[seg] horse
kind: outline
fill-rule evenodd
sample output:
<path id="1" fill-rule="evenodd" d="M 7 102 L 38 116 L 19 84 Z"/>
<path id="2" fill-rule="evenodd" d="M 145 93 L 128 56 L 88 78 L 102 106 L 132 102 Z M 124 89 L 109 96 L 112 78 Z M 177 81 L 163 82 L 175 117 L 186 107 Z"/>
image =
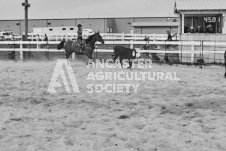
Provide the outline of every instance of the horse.
<path id="1" fill-rule="evenodd" d="M 86 40 L 85 39 L 85 43 L 83 47 L 82 46 L 82 51 L 80 51 L 81 49 L 81 44 L 77 42 L 79 41 L 74 42 L 69 40 L 69 41 L 66 42 L 65 40 L 61 41 L 60 44 L 57 45 L 57 49 L 59 50 L 63 48 L 64 48 L 66 53 L 65 56 L 66 54 L 66 59 L 70 59 L 69 58 L 74 51 L 75 54 L 82 55 L 86 55 L 88 58 L 93 60 L 92 53 L 93 55 L 93 51 L 95 48 L 95 43 L 98 41 L 102 43 L 103 44 L 104 44 L 104 40 L 103 40 L 101 35 L 100 35 L 98 31 L 97 33 L 96 33 L 92 35 Z"/>

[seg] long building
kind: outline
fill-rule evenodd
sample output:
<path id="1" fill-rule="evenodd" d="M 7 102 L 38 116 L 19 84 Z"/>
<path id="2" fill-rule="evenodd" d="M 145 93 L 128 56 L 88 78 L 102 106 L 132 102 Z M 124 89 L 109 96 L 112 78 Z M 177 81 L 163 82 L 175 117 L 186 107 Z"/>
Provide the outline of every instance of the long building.
<path id="1" fill-rule="evenodd" d="M 177 32 L 179 24 L 178 19 L 178 17 L 135 17 L 133 18 L 83 18 L 75 19 L 77 18 L 67 19 L 29 19 L 28 26 L 29 24 L 29 31 L 32 32 L 32 28 L 43 27 L 52 27 L 75 26 L 78 24 L 82 24 L 84 28 L 87 28 L 92 29 L 95 31 L 99 31 L 103 33 L 130 33 L 132 29 L 136 29 L 136 32 L 143 34 L 145 33 L 148 34 L 156 33 L 157 34 L 161 34 L 166 32 L 166 30 L 169 30 L 173 32 Z M 24 32 L 24 20 L 0 20 L 0 31 L 8 30 L 12 30 L 14 32 L 12 33 L 21 34 Z"/>
<path id="2" fill-rule="evenodd" d="M 205 38 L 211 35 L 209 33 L 214 34 L 219 37 L 220 36 L 216 34 L 226 34 L 226 0 L 175 0 L 175 2 L 171 1 L 169 6 L 171 11 L 167 16 L 166 10 L 160 8 L 158 11 L 151 9 L 147 11 L 149 15 L 145 15 L 145 11 L 139 16 L 134 17 L 128 16 L 123 17 L 123 15 L 114 17 L 101 18 L 101 16 L 98 18 L 72 18 L 50 19 L 29 19 L 29 31 L 32 32 L 32 28 L 43 27 L 52 27 L 75 26 L 78 24 L 82 24 L 84 28 L 92 29 L 103 33 L 130 33 L 133 29 L 136 33 L 147 34 L 164 34 L 168 29 L 172 33 L 177 33 L 181 34 L 182 39 L 184 40 L 188 37 L 187 33 L 191 34 L 199 33 L 199 35 L 189 39 L 192 40 L 197 40 L 207 39 L 209 38 Z M 25 31 L 24 26 L 24 19 L 15 19 L 13 20 L 0 20 L 0 31 L 10 30 L 17 34 L 21 35 Z M 201 39 L 200 38 L 201 33 L 205 34 Z M 205 35 L 208 33 L 210 35 Z"/>

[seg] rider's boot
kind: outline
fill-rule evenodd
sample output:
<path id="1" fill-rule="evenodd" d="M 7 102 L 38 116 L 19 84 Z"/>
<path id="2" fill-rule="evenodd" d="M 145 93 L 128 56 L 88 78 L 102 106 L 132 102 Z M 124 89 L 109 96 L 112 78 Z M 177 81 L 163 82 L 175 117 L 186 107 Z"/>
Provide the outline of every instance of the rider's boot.
<path id="1" fill-rule="evenodd" d="M 81 43 L 80 48 L 80 52 L 84 52 L 84 47 Z"/>

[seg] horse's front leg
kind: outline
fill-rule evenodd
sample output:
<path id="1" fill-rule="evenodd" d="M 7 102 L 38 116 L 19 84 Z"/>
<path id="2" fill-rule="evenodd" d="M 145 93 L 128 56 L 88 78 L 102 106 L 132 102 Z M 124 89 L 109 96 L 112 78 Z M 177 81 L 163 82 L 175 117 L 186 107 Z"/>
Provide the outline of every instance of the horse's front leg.
<path id="1" fill-rule="evenodd" d="M 92 55 L 88 54 L 84 54 L 86 55 L 88 60 L 86 61 L 86 65 L 92 65 L 94 63 L 94 59 L 93 59 Z"/>

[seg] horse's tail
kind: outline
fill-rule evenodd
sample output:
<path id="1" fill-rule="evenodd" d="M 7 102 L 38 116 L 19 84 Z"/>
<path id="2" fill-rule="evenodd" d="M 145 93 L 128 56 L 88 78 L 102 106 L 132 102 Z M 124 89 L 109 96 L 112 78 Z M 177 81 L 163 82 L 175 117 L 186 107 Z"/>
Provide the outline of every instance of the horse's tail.
<path id="1" fill-rule="evenodd" d="M 63 48 L 64 47 L 64 43 L 65 41 L 64 40 L 60 42 L 61 43 L 57 45 L 57 49 L 59 50 Z"/>
<path id="2" fill-rule="evenodd" d="M 226 69 L 226 52 L 225 50 L 224 57 L 224 62 L 223 67 L 224 65 Z"/>
<path id="3" fill-rule="evenodd" d="M 224 54 L 224 58 L 226 61 L 226 50 Z"/>

